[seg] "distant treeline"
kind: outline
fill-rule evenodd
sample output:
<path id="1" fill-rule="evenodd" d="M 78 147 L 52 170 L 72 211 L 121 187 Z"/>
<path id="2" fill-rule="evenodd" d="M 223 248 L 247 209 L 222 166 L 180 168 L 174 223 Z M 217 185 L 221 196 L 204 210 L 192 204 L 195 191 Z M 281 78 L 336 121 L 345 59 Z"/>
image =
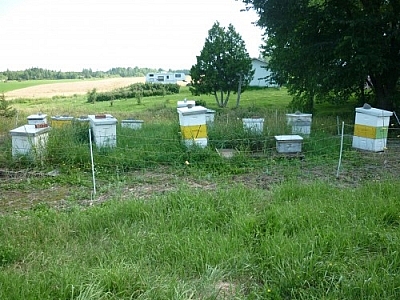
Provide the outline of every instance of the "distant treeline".
<path id="1" fill-rule="evenodd" d="M 137 67 L 131 68 L 132 67 L 125 68 L 119 67 L 117 68 L 113 68 L 107 71 L 94 71 L 91 69 L 84 69 L 80 72 L 65 72 L 50 70 L 39 68 L 33 68 L 27 69 L 23 71 L 12 71 L 8 70 L 6 71 L 0 72 L 0 80 L 43 80 L 74 79 L 97 78 L 120 77 L 140 77 L 144 76 L 148 73 L 164 72 L 162 69 L 141 68 Z M 189 74 L 189 70 L 168 70 L 168 72 L 172 72 Z"/>

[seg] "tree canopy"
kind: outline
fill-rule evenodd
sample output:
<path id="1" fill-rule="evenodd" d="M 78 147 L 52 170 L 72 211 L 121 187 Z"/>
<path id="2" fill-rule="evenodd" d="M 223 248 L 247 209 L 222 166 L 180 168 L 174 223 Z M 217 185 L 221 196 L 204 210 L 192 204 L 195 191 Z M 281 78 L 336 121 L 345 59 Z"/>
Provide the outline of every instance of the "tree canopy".
<path id="1" fill-rule="evenodd" d="M 265 43 L 262 53 L 270 58 L 269 65 L 277 82 L 287 84 L 290 92 L 307 109 L 312 110 L 314 101 L 325 100 L 339 102 L 348 100 L 350 96 L 357 95 L 360 101 L 367 101 L 382 109 L 394 110 L 400 104 L 398 88 L 400 73 L 400 0 L 242 0 L 249 9 L 253 8 L 258 13 L 259 19 L 256 24 L 265 29 Z M 372 98 L 368 98 L 365 87 L 367 85 L 371 88 Z"/>
<path id="2" fill-rule="evenodd" d="M 254 73 L 252 69 L 251 58 L 246 50 L 245 43 L 241 37 L 235 30 L 231 23 L 227 29 L 220 26 L 219 22 L 215 22 L 209 31 L 203 48 L 199 56 L 196 57 L 197 63 L 193 65 L 190 71 L 191 79 L 191 90 L 194 95 L 207 94 L 214 94 L 218 107 L 226 107 L 231 93 L 239 90 L 237 104 L 239 104 L 240 96 L 240 91 L 244 91 L 248 85 Z"/>

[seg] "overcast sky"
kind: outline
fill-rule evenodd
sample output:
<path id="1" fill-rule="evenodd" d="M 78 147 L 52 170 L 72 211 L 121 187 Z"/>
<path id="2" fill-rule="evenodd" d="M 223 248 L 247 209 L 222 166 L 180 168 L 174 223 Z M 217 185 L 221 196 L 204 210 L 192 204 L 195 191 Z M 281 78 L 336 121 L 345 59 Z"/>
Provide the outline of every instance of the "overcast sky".
<path id="1" fill-rule="evenodd" d="M 33 67 L 65 71 L 80 71 L 84 68 L 106 71 L 113 67 L 142 67 L 170 69 L 189 69 L 196 61 L 196 55 L 200 54 L 209 30 L 216 20 L 226 28 L 230 22 L 245 41 L 247 50 L 251 57 L 258 57 L 262 38 L 262 30 L 251 23 L 257 20 L 255 11 L 239 12 L 245 6 L 241 1 L 229 0 L 56 0 L 0 0 L 0 71 L 11 70 L 22 70 Z"/>

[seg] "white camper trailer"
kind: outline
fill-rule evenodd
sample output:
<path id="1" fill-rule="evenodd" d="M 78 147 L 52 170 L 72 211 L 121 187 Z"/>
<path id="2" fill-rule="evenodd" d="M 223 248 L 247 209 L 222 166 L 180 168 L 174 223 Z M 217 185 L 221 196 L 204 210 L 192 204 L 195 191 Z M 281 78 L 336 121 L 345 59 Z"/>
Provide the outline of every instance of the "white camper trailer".
<path id="1" fill-rule="evenodd" d="M 183 73 L 171 73 L 168 72 L 164 73 L 148 73 L 146 76 L 146 83 L 154 83 L 171 84 L 175 84 L 179 81 L 185 81 L 186 77 L 187 76 Z"/>

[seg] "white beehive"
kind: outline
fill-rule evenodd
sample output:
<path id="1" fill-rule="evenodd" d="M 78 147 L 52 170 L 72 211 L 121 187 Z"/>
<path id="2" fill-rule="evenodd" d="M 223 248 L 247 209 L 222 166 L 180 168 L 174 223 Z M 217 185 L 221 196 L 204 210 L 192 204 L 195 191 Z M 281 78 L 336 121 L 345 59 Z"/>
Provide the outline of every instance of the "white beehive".
<path id="1" fill-rule="evenodd" d="M 211 109 L 207 109 L 206 114 L 206 123 L 207 125 L 212 126 L 214 122 L 215 117 L 215 113 L 216 111 Z"/>
<path id="2" fill-rule="evenodd" d="M 118 122 L 116 118 L 109 114 L 100 114 L 98 115 L 87 115 L 90 122 L 90 126 L 92 131 L 92 135 L 94 139 L 96 146 L 100 148 L 103 147 L 116 147 L 116 125 Z"/>
<path id="3" fill-rule="evenodd" d="M 264 122 L 264 118 L 243 118 L 242 120 L 244 129 L 253 133 L 256 133 L 261 134 L 263 131 Z"/>
<path id="4" fill-rule="evenodd" d="M 303 137 L 302 137 L 298 135 L 277 135 L 279 136 L 275 136 L 276 144 L 276 149 L 278 153 L 298 153 L 302 151 L 302 145 Z"/>
<path id="5" fill-rule="evenodd" d="M 353 142 L 352 146 L 359 149 L 377 152 L 385 150 L 387 140 L 388 128 L 390 122 L 390 118 L 393 114 L 392 112 L 384 110 L 373 108 L 366 104 L 364 107 L 360 107 L 355 109 L 356 113 L 354 131 Z"/>
<path id="6" fill-rule="evenodd" d="M 125 128 L 129 128 L 137 130 L 137 129 L 141 129 L 144 122 L 143 120 L 127 119 L 121 121 L 121 127 Z"/>
<path id="7" fill-rule="evenodd" d="M 47 114 L 37 113 L 39 114 L 34 114 L 30 115 L 27 117 L 28 125 L 43 124 L 47 124 Z"/>
<path id="8" fill-rule="evenodd" d="M 46 146 L 48 138 L 48 133 L 51 128 L 46 124 L 27 124 L 29 125 L 24 125 L 9 131 L 12 138 L 12 156 L 15 157 L 21 155 L 26 155 L 30 156 L 35 157 L 41 156 Z"/>
<path id="9" fill-rule="evenodd" d="M 185 107 L 177 108 L 178 112 L 182 138 L 187 146 L 192 146 L 190 145 L 196 144 L 202 147 L 206 147 L 208 140 L 207 136 L 206 115 L 207 109 L 201 106 Z"/>
<path id="10" fill-rule="evenodd" d="M 82 115 L 84 116 L 81 116 L 77 118 L 75 118 L 75 121 L 81 123 L 89 123 L 90 121 L 88 117 L 89 116 Z"/>
<path id="11" fill-rule="evenodd" d="M 292 134 L 298 134 L 309 135 L 311 131 L 312 115 L 313 114 L 302 113 L 298 111 L 294 112 L 296 113 L 290 114 L 286 114 L 287 122 L 288 125 L 292 127 Z"/>
<path id="12" fill-rule="evenodd" d="M 186 107 L 190 105 L 193 106 L 195 106 L 195 100 L 189 100 L 185 99 L 181 101 L 177 101 L 177 108 Z"/>

